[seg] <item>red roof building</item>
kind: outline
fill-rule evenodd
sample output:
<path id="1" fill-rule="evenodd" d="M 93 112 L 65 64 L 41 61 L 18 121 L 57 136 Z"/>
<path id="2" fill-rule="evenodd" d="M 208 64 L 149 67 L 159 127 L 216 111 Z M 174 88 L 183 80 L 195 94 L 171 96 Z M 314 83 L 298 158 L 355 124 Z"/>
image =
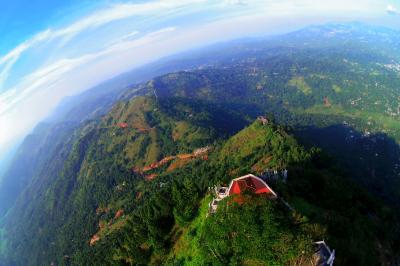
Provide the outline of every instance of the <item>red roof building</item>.
<path id="1" fill-rule="evenodd" d="M 212 214 L 216 212 L 218 207 L 218 203 L 225 198 L 229 196 L 236 196 L 232 199 L 238 203 L 243 203 L 244 197 L 241 196 L 243 192 L 247 191 L 252 192 L 256 194 L 262 194 L 266 196 L 271 199 L 277 199 L 277 194 L 267 185 L 265 181 L 260 178 L 256 176 L 251 174 L 246 175 L 232 180 L 229 187 L 215 187 L 215 193 L 217 197 L 212 200 L 209 205 L 209 214 Z"/>
<path id="2" fill-rule="evenodd" d="M 234 194 L 239 195 L 245 191 L 250 191 L 256 194 L 263 194 L 263 193 L 267 194 L 273 198 L 277 198 L 277 194 L 260 178 L 254 175 L 250 174 L 243 176 L 232 180 L 228 189 L 228 194 L 229 196 L 234 195 Z"/>

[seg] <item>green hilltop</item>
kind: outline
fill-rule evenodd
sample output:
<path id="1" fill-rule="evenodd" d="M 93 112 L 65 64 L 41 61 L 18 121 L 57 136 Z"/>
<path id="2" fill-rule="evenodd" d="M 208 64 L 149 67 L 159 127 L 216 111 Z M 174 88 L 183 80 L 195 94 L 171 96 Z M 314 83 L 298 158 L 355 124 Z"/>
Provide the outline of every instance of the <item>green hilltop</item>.
<path id="1" fill-rule="evenodd" d="M 8 250 L 15 250 L 7 260 L 18 265 L 34 265 L 54 262 L 58 264 L 87 265 L 159 264 L 176 265 L 233 264 L 257 265 L 268 264 L 290 264 L 311 257 L 314 240 L 326 239 L 337 251 L 337 261 L 345 264 L 354 263 L 375 264 L 391 246 L 392 237 L 389 233 L 392 225 L 390 213 L 385 212 L 382 204 L 332 167 L 331 159 L 316 149 L 306 150 L 282 127 L 270 121 L 257 120 L 246 127 L 247 118 L 231 111 L 177 97 L 158 99 L 151 97 L 140 97 L 117 105 L 102 120 L 89 122 L 74 133 L 72 139 L 59 152 L 66 155 L 67 161 L 59 171 L 48 169 L 53 174 L 47 176 L 45 168 L 40 179 L 35 180 L 18 205 L 10 212 L 5 226 Z M 270 182 L 275 190 L 295 208 L 294 213 L 287 210 L 285 206 L 251 194 L 246 204 L 223 208 L 214 216 L 206 218 L 207 206 L 211 199 L 207 192 L 210 186 L 229 182 L 233 178 L 249 172 L 259 174 L 266 169 L 289 169 L 289 182 Z M 378 227 L 376 219 L 386 220 L 387 228 Z M 167 157 L 172 158 L 147 169 L 149 164 L 161 161 Z M 374 219 L 365 219 L 365 209 L 369 212 Z M 206 147 L 200 155 L 195 155 L 197 149 Z M 32 201 L 31 205 L 25 206 L 24 201 Z"/>
<path id="2" fill-rule="evenodd" d="M 107 84 L 107 94 L 100 96 L 94 91 L 85 96 L 71 109 L 61 109 L 57 122 L 42 123 L 25 140 L 0 188 L 0 198 L 4 206 L 0 210 L 0 265 L 184 265 L 300 265 L 312 257 L 314 240 L 325 240 L 336 252 L 335 265 L 390 265 L 398 262 L 400 180 L 396 177 L 400 174 L 400 116 L 399 33 L 356 24 L 335 25 L 330 24 L 264 40 L 236 42 L 189 55 L 189 61 L 166 62 L 147 67 L 155 73 L 168 73 L 135 86 L 113 90 L 113 83 Z M 274 202 L 259 196 L 248 194 L 244 204 L 231 204 L 227 199 L 215 215 L 207 216 L 209 204 L 212 198 L 209 188 L 218 185 L 227 185 L 232 179 L 248 173 L 262 175 L 266 170 L 279 171 L 288 170 L 288 180 L 269 180 L 268 184 L 292 207 L 292 211 L 279 201 Z M 144 68 L 134 80 L 145 81 L 150 74 Z M 335 37 L 326 33 L 336 31 Z"/>

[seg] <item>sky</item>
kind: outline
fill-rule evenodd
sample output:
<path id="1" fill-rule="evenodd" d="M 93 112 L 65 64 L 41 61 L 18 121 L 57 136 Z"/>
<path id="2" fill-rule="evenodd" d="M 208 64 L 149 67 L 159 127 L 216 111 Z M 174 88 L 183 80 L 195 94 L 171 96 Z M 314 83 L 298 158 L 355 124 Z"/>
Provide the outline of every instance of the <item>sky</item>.
<path id="1" fill-rule="evenodd" d="M 0 155 L 9 149 L 29 132 L 37 123 L 48 115 L 64 97 L 79 93 L 115 76 L 162 57 L 214 43 L 244 37 L 274 34 L 299 28 L 311 24 L 346 21 L 361 21 L 384 24 L 400 28 L 400 0 L 326 0 L 322 1 L 308 0 L 167 0 L 161 1 L 65 0 L 61 1 L 47 0 L 0 0 Z"/>

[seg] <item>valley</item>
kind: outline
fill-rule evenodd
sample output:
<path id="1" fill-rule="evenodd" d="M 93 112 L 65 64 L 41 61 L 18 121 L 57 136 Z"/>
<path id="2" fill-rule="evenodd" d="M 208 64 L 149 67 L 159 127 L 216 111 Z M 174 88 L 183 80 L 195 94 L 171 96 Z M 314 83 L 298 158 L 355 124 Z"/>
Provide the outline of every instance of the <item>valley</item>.
<path id="1" fill-rule="evenodd" d="M 399 115 L 400 79 L 397 63 L 400 57 L 398 44 L 386 45 L 399 39 L 400 33 L 356 23 L 314 26 L 280 36 L 230 43 L 192 52 L 189 57 L 162 63 L 153 63 L 154 75 L 133 77 L 137 82 L 113 91 L 110 84 L 66 102 L 51 119 L 41 124 L 24 140 L 0 186 L 0 259 L 9 265 L 301 265 L 312 256 L 314 240 L 326 240 L 336 251 L 335 265 L 394 265 L 399 261 L 400 171 L 400 119 Z M 215 215 L 207 216 L 208 206 L 212 199 L 209 187 L 229 184 L 232 179 L 248 174 L 261 175 L 267 171 L 279 171 L 288 169 L 287 183 L 277 179 L 267 184 L 296 211 L 288 212 L 286 208 L 251 193 L 245 195 L 245 204 L 234 204 L 224 201 Z"/>

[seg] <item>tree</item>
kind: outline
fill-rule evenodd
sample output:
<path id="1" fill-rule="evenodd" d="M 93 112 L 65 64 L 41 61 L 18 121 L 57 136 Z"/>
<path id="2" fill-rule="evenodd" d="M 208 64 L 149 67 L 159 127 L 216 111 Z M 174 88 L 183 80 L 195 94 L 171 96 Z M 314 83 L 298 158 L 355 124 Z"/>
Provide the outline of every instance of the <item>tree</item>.
<path id="1" fill-rule="evenodd" d="M 206 221 L 202 233 L 201 251 L 204 258 L 205 262 L 215 265 L 240 265 L 246 262 L 253 262 L 258 265 L 264 264 L 273 265 L 289 265 L 301 256 L 309 255 L 311 251 L 312 240 L 310 236 L 299 227 L 292 222 L 289 214 L 277 203 L 262 196 L 250 195 L 244 195 L 244 203 L 238 204 L 233 201 L 229 198 L 225 202 L 220 205 L 216 214 L 209 217 Z"/>
<path id="2" fill-rule="evenodd" d="M 191 178 L 185 177 L 181 183 L 177 181 L 174 182 L 172 188 L 172 194 L 174 203 L 174 207 L 173 211 L 175 219 L 180 226 L 184 226 L 187 222 L 191 221 L 196 213 L 199 197 L 199 192 L 197 187 Z"/>

